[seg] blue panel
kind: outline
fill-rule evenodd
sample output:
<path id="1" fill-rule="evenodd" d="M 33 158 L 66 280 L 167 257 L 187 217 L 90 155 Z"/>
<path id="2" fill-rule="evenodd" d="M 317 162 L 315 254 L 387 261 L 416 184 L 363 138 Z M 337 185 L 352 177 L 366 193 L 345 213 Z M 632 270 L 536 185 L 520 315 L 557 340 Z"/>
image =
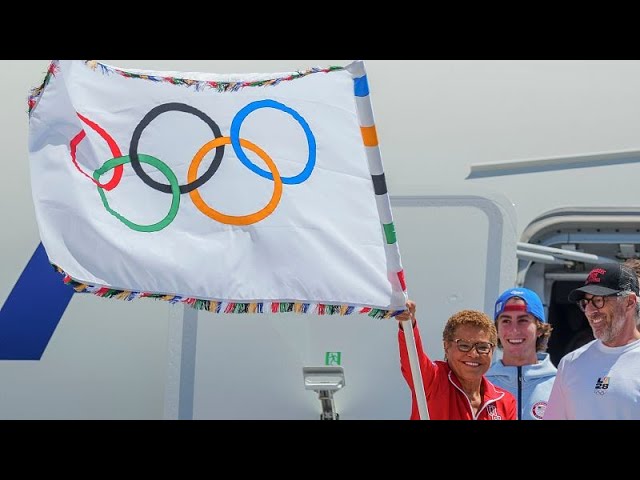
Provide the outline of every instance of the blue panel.
<path id="1" fill-rule="evenodd" d="M 364 97 L 369 95 L 369 89 L 368 82 L 366 74 L 365 76 L 354 79 L 354 91 L 356 96 L 360 97 Z"/>
<path id="2" fill-rule="evenodd" d="M 25 268 L 0 311 L 0 360 L 40 360 L 62 316 L 75 292 L 71 286 L 64 284 L 62 275 L 56 272 L 50 264 L 42 243 L 40 243 Z"/>

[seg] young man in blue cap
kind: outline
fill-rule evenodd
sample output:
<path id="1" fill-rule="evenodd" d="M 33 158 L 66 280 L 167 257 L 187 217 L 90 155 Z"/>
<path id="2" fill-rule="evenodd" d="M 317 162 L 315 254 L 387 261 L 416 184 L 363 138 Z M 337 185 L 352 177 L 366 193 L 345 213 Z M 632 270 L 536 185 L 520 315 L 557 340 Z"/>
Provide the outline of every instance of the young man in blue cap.
<path id="1" fill-rule="evenodd" d="M 546 351 L 552 328 L 546 321 L 543 305 L 538 295 L 532 290 L 525 288 L 511 288 L 501 294 L 495 303 L 494 318 L 498 335 L 498 345 L 502 351 L 502 358 L 497 357 L 486 375 L 492 383 L 512 393 L 517 400 L 518 420 L 538 420 L 543 418 L 557 371 Z"/>

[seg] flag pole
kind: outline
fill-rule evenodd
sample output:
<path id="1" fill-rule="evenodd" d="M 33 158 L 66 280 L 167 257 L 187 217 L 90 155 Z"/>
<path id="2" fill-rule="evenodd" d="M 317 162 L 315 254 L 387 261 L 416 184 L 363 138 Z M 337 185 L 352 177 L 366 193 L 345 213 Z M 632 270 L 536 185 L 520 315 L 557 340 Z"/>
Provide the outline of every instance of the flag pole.
<path id="1" fill-rule="evenodd" d="M 369 168 L 373 183 L 376 201 L 384 232 L 386 242 L 385 249 L 388 260 L 391 266 L 390 271 L 398 279 L 397 286 L 402 289 L 406 300 L 406 286 L 404 282 L 404 273 L 401 266 L 398 246 L 396 242 L 395 229 L 393 222 L 390 202 L 387 190 L 382 163 L 381 154 L 378 142 L 366 71 L 363 60 L 353 62 L 344 68 L 352 74 L 354 82 L 354 89 L 358 118 L 365 147 Z M 411 321 L 406 321 L 402 323 L 408 327 L 404 329 L 410 366 L 419 412 L 421 419 L 428 420 L 429 416 L 419 364 L 415 339 L 413 334 Z"/>
<path id="2" fill-rule="evenodd" d="M 430 418 L 428 412 L 426 398 L 417 353 L 417 349 L 412 324 L 412 317 L 402 323 L 403 329 L 407 341 L 405 342 L 409 359 L 411 374 L 413 380 L 414 390 L 416 394 L 417 405 L 421 420 L 429 420 Z"/>

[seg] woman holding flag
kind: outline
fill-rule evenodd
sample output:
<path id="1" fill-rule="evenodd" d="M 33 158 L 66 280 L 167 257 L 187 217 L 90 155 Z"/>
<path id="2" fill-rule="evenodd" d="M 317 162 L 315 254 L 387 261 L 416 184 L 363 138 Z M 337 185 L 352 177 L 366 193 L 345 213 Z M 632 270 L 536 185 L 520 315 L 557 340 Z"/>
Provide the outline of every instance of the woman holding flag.
<path id="1" fill-rule="evenodd" d="M 443 330 L 443 343 L 445 354 L 445 361 L 432 361 L 424 352 L 415 315 L 416 303 L 410 300 L 406 304 L 408 310 L 395 317 L 400 322 L 411 319 L 430 420 L 516 420 L 516 401 L 512 394 L 492 384 L 485 376 L 491 364 L 493 355 L 497 342 L 497 332 L 494 324 L 487 315 L 482 312 L 473 310 L 462 310 L 449 318 Z M 412 408 L 411 419 L 420 419 L 414 385 L 411 374 L 403 324 L 399 323 L 398 338 L 400 355 L 401 371 L 411 390 L 412 396 Z"/>

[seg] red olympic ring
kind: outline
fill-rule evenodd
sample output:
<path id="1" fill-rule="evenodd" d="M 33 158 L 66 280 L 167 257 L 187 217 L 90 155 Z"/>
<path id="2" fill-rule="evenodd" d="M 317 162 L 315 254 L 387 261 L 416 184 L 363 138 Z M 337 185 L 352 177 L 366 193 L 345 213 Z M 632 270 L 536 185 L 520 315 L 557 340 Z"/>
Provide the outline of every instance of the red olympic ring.
<path id="1" fill-rule="evenodd" d="M 77 162 L 76 157 L 77 148 L 80 143 L 85 137 L 86 133 L 83 128 L 71 141 L 70 144 L 70 152 L 73 163 L 77 169 L 99 187 L 109 191 L 116 187 L 121 180 L 123 173 L 123 164 L 115 167 L 112 179 L 108 182 L 104 184 L 100 183 L 82 170 Z M 98 125 L 80 114 L 76 112 L 78 117 L 86 124 L 99 134 L 106 142 L 108 145 L 114 158 L 117 158 L 122 156 L 120 149 L 113 138 L 103 129 Z"/>

